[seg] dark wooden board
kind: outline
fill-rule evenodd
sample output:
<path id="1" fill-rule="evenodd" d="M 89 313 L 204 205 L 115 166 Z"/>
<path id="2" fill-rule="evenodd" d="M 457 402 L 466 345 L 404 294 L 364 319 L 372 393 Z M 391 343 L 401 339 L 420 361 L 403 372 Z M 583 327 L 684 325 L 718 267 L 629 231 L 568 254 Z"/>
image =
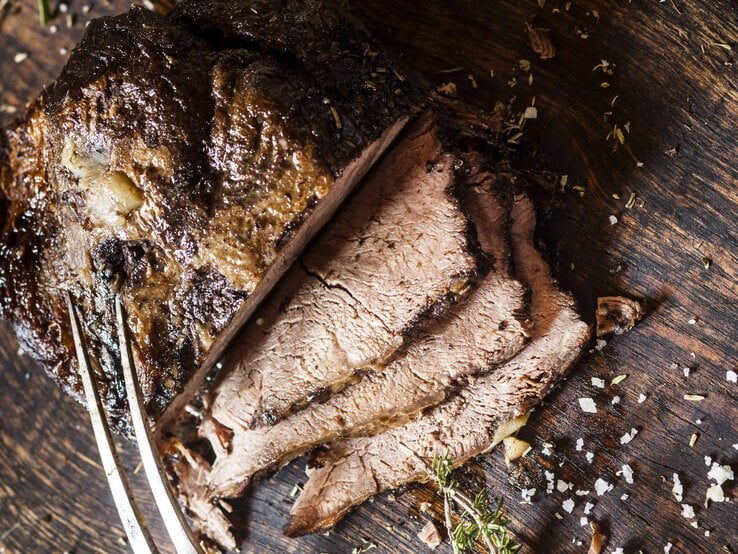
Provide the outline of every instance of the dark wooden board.
<path id="1" fill-rule="evenodd" d="M 735 57 L 738 22 L 735 2 L 689 0 L 575 1 L 567 12 L 565 2 L 501 0 L 364 1 L 351 3 L 368 26 L 432 82 L 456 82 L 460 97 L 490 111 L 496 100 L 510 101 L 518 112 L 535 100 L 539 118 L 525 125 L 526 164 L 568 176 L 568 185 L 555 208 L 544 217 L 539 234 L 563 286 L 576 294 L 584 314 L 591 318 L 597 295 L 623 294 L 644 300 L 649 314 L 630 334 L 609 339 L 603 350 L 586 353 L 562 387 L 536 412 L 523 434 L 535 447 L 518 470 L 509 471 L 496 451 L 460 470 L 463 487 L 488 486 L 494 495 L 504 495 L 514 531 L 530 552 L 585 552 L 590 532 L 579 524 L 586 499 L 595 505 L 592 512 L 611 536 L 607 549 L 657 553 L 670 541 L 674 552 L 713 553 L 728 545 L 735 551 L 738 516 L 735 481 L 725 485 L 730 502 L 703 507 L 707 481 L 704 455 L 738 470 L 738 386 L 726 381 L 726 370 L 738 370 L 737 342 L 738 242 L 737 102 Z M 126 552 L 126 547 L 97 457 L 87 417 L 81 408 L 60 393 L 18 348 L 8 330 L 0 330 L 0 552 Z M 429 516 L 417 512 L 418 504 L 434 495 L 427 487 L 381 497 L 359 508 L 329 535 L 289 541 L 281 536 L 294 484 L 304 482 L 304 463 L 299 460 L 257 488 L 238 507 L 247 522 L 245 552 L 349 552 L 366 540 L 378 546 L 373 552 L 425 552 L 416 535 Z M 39 28 L 33 0 L 20 0 L 20 13 L 6 18 L 0 29 L 0 103 L 19 107 L 55 77 L 65 60 L 59 48 L 71 49 L 83 30 L 83 2 L 69 5 L 79 21 L 68 30 L 62 13 L 53 18 L 59 32 Z M 530 48 L 523 22 L 537 14 L 539 25 L 549 27 L 558 55 L 541 62 Z M 692 528 L 670 492 L 672 473 L 678 472 L 685 487 L 684 501 L 695 506 L 699 528 Z M 548 469 L 590 495 L 544 494 L 543 470 Z M 615 122 L 621 127 L 630 122 L 626 145 L 615 150 L 606 136 Z M 89 17 L 125 10 L 126 1 L 96 2 Z M 577 398 L 594 397 L 600 410 L 594 416 L 581 413 Z M 599 476 L 617 485 L 611 492 L 597 498 L 592 484 Z M 626 462 L 634 468 L 635 483 L 628 486 L 616 473 Z M 521 485 L 538 488 L 531 505 L 520 504 Z M 633 427 L 640 431 L 631 443 L 621 447 L 618 438 Z M 138 465 L 132 446 L 122 445 L 129 468 Z M 594 69 L 603 59 L 616 66 L 611 76 Z M 560 506 L 567 496 L 577 500 L 573 515 Z M 603 391 L 591 386 L 591 377 L 601 377 L 609 384 Z M 518 60 L 531 61 L 532 85 Z M 684 394 L 705 394 L 704 402 L 687 402 Z M 542 455 L 542 442 L 555 444 L 553 455 Z M 628 373 L 626 381 L 610 387 L 612 376 Z M 13 60 L 19 50 L 30 54 L 20 65 Z M 135 475 L 136 487 L 147 500 L 140 474 Z M 632 191 L 637 195 L 634 208 L 624 207 Z M 584 438 L 584 451 L 574 448 L 577 438 Z M 585 461 L 586 450 L 595 453 L 592 465 Z M 154 518 L 157 538 L 165 536 Z M 699 437 L 692 448 L 688 444 L 693 433 Z M 615 394 L 623 401 L 611 406 Z"/>

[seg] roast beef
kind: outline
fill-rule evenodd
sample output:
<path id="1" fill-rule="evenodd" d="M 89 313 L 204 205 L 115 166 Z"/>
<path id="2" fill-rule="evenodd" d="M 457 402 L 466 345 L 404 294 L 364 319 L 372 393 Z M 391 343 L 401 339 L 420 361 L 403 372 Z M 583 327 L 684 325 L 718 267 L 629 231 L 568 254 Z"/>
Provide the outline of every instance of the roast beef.
<path id="1" fill-rule="evenodd" d="M 456 158 L 442 149 L 434 117 L 428 112 L 414 125 L 372 173 L 355 198 L 350 201 L 274 294 L 232 347 L 222 369 L 224 377 L 211 393 L 212 405 L 210 417 L 217 426 L 229 428 L 239 442 L 248 428 L 273 423 L 315 396 L 342 388 L 358 371 L 382 367 L 401 347 L 407 334 L 426 316 L 442 311 L 444 306 L 466 292 L 478 272 L 477 260 L 469 240 L 468 220 L 454 195 Z"/>
<path id="2" fill-rule="evenodd" d="M 528 347 L 514 359 L 489 373 L 471 377 L 460 393 L 414 421 L 373 436 L 349 439 L 334 443 L 320 461 L 323 465 L 312 471 L 303 491 L 293 507 L 291 520 L 286 532 L 292 536 L 319 531 L 331 527 L 355 505 L 381 492 L 415 481 L 428 481 L 434 456 L 449 455 L 455 466 L 485 451 L 524 423 L 526 415 L 562 377 L 579 354 L 590 333 L 588 326 L 578 318 L 571 296 L 557 290 L 547 267 L 532 243 L 535 212 L 529 200 L 522 195 L 516 199 L 513 210 L 512 240 L 517 275 L 532 288 L 533 339 Z"/>
<path id="3" fill-rule="evenodd" d="M 519 282 L 511 278 L 507 266 L 507 211 L 494 195 L 473 187 L 467 193 L 482 247 L 492 256 L 495 267 L 469 296 L 415 336 L 405 352 L 381 371 L 368 372 L 361 380 L 322 402 L 317 402 L 273 426 L 235 429 L 229 451 L 219 454 L 213 466 L 209 484 L 214 495 L 229 497 L 240 493 L 256 472 L 290 460 L 315 446 L 345 435 L 378 430 L 385 426 L 394 425 L 420 410 L 444 401 L 447 390 L 461 378 L 479 371 L 486 371 L 516 355 L 526 343 L 526 290 Z M 418 191 L 428 199 L 433 210 L 425 217 L 418 219 L 427 235 L 435 237 L 441 230 L 433 213 L 443 212 L 441 203 L 430 195 L 432 189 L 426 186 Z M 259 363 L 262 367 L 269 358 L 285 358 L 284 352 L 261 348 Z M 309 321 L 315 336 L 336 336 L 337 331 L 328 332 Z M 390 303 L 393 298 L 386 298 L 386 291 L 373 290 L 366 298 L 377 296 L 380 302 Z M 229 398 L 223 405 L 235 411 L 244 400 Z M 398 146 L 405 158 L 416 150 L 401 142 Z M 411 202 L 420 202 L 418 196 L 401 190 L 402 197 Z M 367 343 L 366 337 L 359 335 L 353 339 Z M 298 344 L 298 353 L 303 356 L 305 349 Z M 293 340 L 295 333 L 291 331 L 284 334 Z M 384 203 L 396 211 L 389 200 L 385 198 Z M 413 288 L 408 282 L 409 289 L 401 289 L 405 295 Z M 211 441 L 217 440 L 217 434 L 210 433 Z M 388 290 L 395 295 L 399 291 L 396 287 Z M 393 310 L 399 306 L 396 302 L 389 305 Z M 485 183 L 495 180 L 490 175 Z M 261 380 L 263 390 L 267 381 Z M 324 309 L 319 302 L 317 308 Z"/>
<path id="4" fill-rule="evenodd" d="M 69 290 L 81 310 L 106 409 L 123 431 L 126 426 L 121 414 L 124 402 L 112 316 L 113 296 L 122 295 L 144 392 L 152 415 L 160 414 L 188 382 L 194 387 L 225 345 L 303 248 L 398 133 L 417 104 L 417 96 L 404 73 L 350 16 L 317 0 L 234 0 L 183 1 L 168 18 L 137 7 L 121 16 L 93 21 L 59 78 L 32 105 L 22 122 L 0 133 L 0 316 L 11 324 L 24 349 L 33 354 L 69 393 L 79 398 L 81 387 L 74 365 L 63 292 Z"/>

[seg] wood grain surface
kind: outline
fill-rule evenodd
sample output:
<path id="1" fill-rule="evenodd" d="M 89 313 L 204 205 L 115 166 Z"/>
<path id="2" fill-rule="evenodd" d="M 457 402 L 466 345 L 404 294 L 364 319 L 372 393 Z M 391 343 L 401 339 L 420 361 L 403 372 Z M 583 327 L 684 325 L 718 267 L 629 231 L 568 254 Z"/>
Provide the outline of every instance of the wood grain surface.
<path id="1" fill-rule="evenodd" d="M 436 83 L 455 82 L 459 97 L 490 111 L 498 99 L 521 111 L 535 102 L 538 118 L 525 123 L 520 165 L 569 176 L 558 203 L 544 215 L 539 235 L 563 286 L 575 293 L 585 316 L 592 320 L 596 296 L 622 294 L 643 300 L 649 314 L 630 334 L 609 338 L 603 349 L 588 351 L 562 387 L 537 411 L 522 434 L 535 448 L 518 466 L 507 469 L 498 450 L 460 470 L 461 486 L 470 490 L 486 485 L 494 495 L 504 495 L 513 530 L 529 552 L 586 552 L 590 533 L 580 522 L 586 502 L 594 504 L 589 517 L 600 521 L 609 536 L 606 551 L 661 553 L 669 541 L 673 552 L 700 553 L 736 552 L 738 521 L 736 482 L 724 484 L 729 502 L 703 507 L 708 468 L 703 457 L 738 468 L 738 384 L 727 382 L 726 371 L 738 369 L 738 238 L 737 101 L 735 59 L 738 16 L 732 0 L 535 1 L 501 0 L 367 0 L 350 2 L 369 27 L 412 66 Z M 20 354 L 10 333 L 2 327 L 0 341 L 0 552 L 126 552 L 127 547 L 108 491 L 85 411 L 59 392 L 26 355 Z M 304 461 L 296 461 L 235 505 L 243 524 L 244 552 L 345 552 L 377 545 L 371 552 L 427 552 L 416 535 L 429 517 L 439 523 L 440 505 L 435 500 L 431 514 L 417 512 L 421 501 L 434 501 L 431 489 L 412 487 L 361 506 L 328 535 L 289 540 L 281 536 L 295 484 L 305 482 Z M 89 18 L 125 10 L 127 1 L 96 2 L 85 16 L 85 2 L 69 3 L 74 22 L 58 11 L 49 26 L 40 28 L 33 0 L 19 0 L 0 26 L 0 116 L 5 122 L 57 75 Z M 535 16 L 537 26 L 549 28 L 557 57 L 542 62 L 531 48 L 524 23 Z M 686 520 L 670 489 L 676 471 L 684 484 L 684 502 L 695 506 L 696 520 Z M 545 494 L 544 469 L 573 484 L 571 491 Z M 584 415 L 577 404 L 580 397 L 594 397 L 599 413 Z M 148 513 L 153 513 L 140 473 L 133 478 Z M 599 498 L 593 487 L 598 476 L 616 486 Z M 133 446 L 123 444 L 125 462 L 132 471 L 138 463 Z M 520 487 L 537 488 L 532 504 L 521 504 Z M 605 139 L 615 124 L 624 132 L 625 144 Z M 634 469 L 633 485 L 617 474 L 625 463 Z M 632 442 L 621 446 L 620 437 L 632 428 L 639 430 Z M 571 515 L 560 506 L 567 497 L 577 502 Z M 151 516 L 156 538 L 166 539 L 160 524 Z M 590 384 L 593 376 L 606 380 L 604 390 Z M 683 399 L 687 394 L 705 395 L 701 403 Z M 617 374 L 629 375 L 620 385 L 609 385 Z M 544 443 L 553 443 L 552 454 L 544 454 Z M 575 448 L 578 437 L 585 442 L 581 452 Z M 18 51 L 29 56 L 16 64 Z M 604 59 L 613 74 L 601 71 Z M 436 551 L 451 552 L 447 542 Z M 625 207 L 634 192 L 634 205 Z"/>

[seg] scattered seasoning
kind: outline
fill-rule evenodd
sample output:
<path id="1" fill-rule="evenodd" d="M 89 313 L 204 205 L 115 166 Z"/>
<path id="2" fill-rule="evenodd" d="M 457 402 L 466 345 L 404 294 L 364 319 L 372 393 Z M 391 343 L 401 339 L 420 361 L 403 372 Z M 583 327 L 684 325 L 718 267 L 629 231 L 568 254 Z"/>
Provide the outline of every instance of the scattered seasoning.
<path id="1" fill-rule="evenodd" d="M 726 373 L 726 381 L 734 383 L 738 383 L 738 374 L 734 371 L 729 369 Z"/>
<path id="2" fill-rule="evenodd" d="M 49 5 L 48 0 L 38 0 L 39 20 L 41 25 L 44 26 L 47 24 L 50 18 L 51 12 Z M 62 3 L 59 7 L 61 12 Z"/>
<path id="3" fill-rule="evenodd" d="M 634 474 L 632 468 L 629 464 L 623 464 L 621 472 L 625 479 L 627 484 L 633 484 L 634 482 L 633 476 Z"/>
<path id="4" fill-rule="evenodd" d="M 638 402 L 639 404 L 643 403 L 647 399 L 647 395 L 642 393 L 639 395 Z"/>
<path id="5" fill-rule="evenodd" d="M 0 113 L 7 114 L 14 114 L 18 111 L 17 107 L 12 105 L 7 104 L 3 104 L 1 105 L 0 106 Z"/>
<path id="6" fill-rule="evenodd" d="M 467 76 L 470 81 L 472 88 L 478 88 L 478 84 L 476 80 L 472 74 L 468 74 L 468 76 Z"/>
<path id="7" fill-rule="evenodd" d="M 623 445 L 630 443 L 637 434 L 638 430 L 634 428 L 632 428 L 629 432 L 625 433 L 620 439 L 620 444 Z"/>
<path id="8" fill-rule="evenodd" d="M 353 548 L 350 554 L 363 554 L 373 549 L 377 549 L 377 545 L 373 542 L 362 539 L 362 544 Z"/>
<path id="9" fill-rule="evenodd" d="M 629 209 L 633 208 L 635 204 L 636 198 L 637 196 L 635 192 L 631 192 L 628 200 L 625 205 L 626 208 Z"/>
<path id="10" fill-rule="evenodd" d="M 689 441 L 689 446 L 693 448 L 696 443 L 699 435 L 696 433 L 692 433 L 692 434 Z"/>
<path id="11" fill-rule="evenodd" d="M 457 91 L 457 87 L 455 83 L 451 82 L 447 82 L 439 86 L 437 90 L 442 93 L 446 95 L 451 97 L 455 96 Z"/>
<path id="12" fill-rule="evenodd" d="M 569 498 L 562 502 L 562 509 L 568 513 L 572 513 L 575 506 L 575 502 L 573 499 Z"/>
<path id="13" fill-rule="evenodd" d="M 590 464 L 594 463 L 593 462 L 594 457 L 594 453 L 588 451 L 587 453 L 586 451 L 585 457 L 586 461 Z"/>
<path id="14" fill-rule="evenodd" d="M 290 498 L 294 498 L 300 494 L 303 490 L 302 486 L 298 483 L 296 483 L 293 487 L 290 493 Z"/>
<path id="15" fill-rule="evenodd" d="M 672 476 L 673 485 L 672 489 L 672 493 L 677 501 L 677 502 L 681 502 L 683 498 L 683 486 L 680 480 L 678 473 L 674 472 Z"/>
<path id="16" fill-rule="evenodd" d="M 335 125 L 338 130 L 342 129 L 342 125 L 340 117 L 335 107 L 331 106 L 330 109 L 333 116 Z"/>
<path id="17" fill-rule="evenodd" d="M 681 515 L 686 519 L 693 519 L 695 518 L 695 514 L 694 509 L 691 505 L 683 503 L 681 504 L 682 510 Z"/>
<path id="18" fill-rule="evenodd" d="M 523 114 L 523 118 L 526 119 L 537 119 L 537 108 L 534 106 L 527 106 Z"/>
<path id="19" fill-rule="evenodd" d="M 593 413 L 593 414 L 597 413 L 597 408 L 595 403 L 592 398 L 579 398 L 578 401 L 582 411 L 586 413 Z"/>
<path id="20" fill-rule="evenodd" d="M 612 406 L 613 405 L 615 405 L 619 404 L 621 399 L 620 396 L 614 396 L 611 401 Z"/>
<path id="21" fill-rule="evenodd" d="M 17 53 L 16 53 L 13 59 L 16 64 L 20 64 L 25 61 L 28 57 L 28 53 L 26 52 L 19 52 Z"/>
<path id="22" fill-rule="evenodd" d="M 576 442 L 576 446 L 575 447 L 576 451 L 581 451 L 583 450 L 584 442 L 583 438 L 578 438 Z"/>
<path id="23" fill-rule="evenodd" d="M 684 394 L 684 399 L 688 401 L 694 401 L 696 402 L 704 400 L 706 398 L 704 395 L 690 394 L 686 394 L 685 396 Z"/>
<path id="24" fill-rule="evenodd" d="M 603 379 L 596 377 L 592 377 L 591 380 L 591 384 L 596 387 L 602 389 L 604 389 L 605 385 L 605 381 Z"/>
<path id="25" fill-rule="evenodd" d="M 622 374 L 618 375 L 612 379 L 610 384 L 612 385 L 616 385 L 620 383 L 625 380 L 628 376 L 627 374 Z"/>
<path id="26" fill-rule="evenodd" d="M 602 496 L 613 489 L 614 485 L 599 477 L 595 482 L 594 488 L 597 496 Z"/>
<path id="27" fill-rule="evenodd" d="M 566 492 L 571 489 L 573 488 L 573 484 L 561 479 L 558 479 L 557 482 L 556 487 L 557 491 L 562 492 Z"/>
<path id="28" fill-rule="evenodd" d="M 585 514 L 589 515 L 594 506 L 594 504 L 588 501 L 585 504 L 584 511 L 583 509 L 584 514 Z"/>
<path id="29" fill-rule="evenodd" d="M 531 46 L 536 54 L 538 54 L 541 60 L 548 60 L 556 56 L 556 50 L 551 41 L 549 34 L 549 29 L 536 26 L 534 24 L 526 22 L 526 26 Z"/>

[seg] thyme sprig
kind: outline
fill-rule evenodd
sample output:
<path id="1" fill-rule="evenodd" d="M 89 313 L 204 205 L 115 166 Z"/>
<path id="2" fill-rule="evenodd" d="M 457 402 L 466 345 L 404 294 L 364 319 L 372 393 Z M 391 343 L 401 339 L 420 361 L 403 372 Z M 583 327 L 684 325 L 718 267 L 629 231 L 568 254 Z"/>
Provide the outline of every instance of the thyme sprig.
<path id="1" fill-rule="evenodd" d="M 432 463 L 433 477 L 443 496 L 444 504 L 445 525 L 454 553 L 458 554 L 472 550 L 478 541 L 482 541 L 490 554 L 516 554 L 522 547 L 508 534 L 507 527 L 510 522 L 502 513 L 502 498 L 492 507 L 486 490 L 482 489 L 473 499 L 458 490 L 458 483 L 452 478 L 452 465 L 448 452 L 443 456 L 435 456 Z M 451 500 L 461 509 L 456 526 L 452 523 Z"/>

